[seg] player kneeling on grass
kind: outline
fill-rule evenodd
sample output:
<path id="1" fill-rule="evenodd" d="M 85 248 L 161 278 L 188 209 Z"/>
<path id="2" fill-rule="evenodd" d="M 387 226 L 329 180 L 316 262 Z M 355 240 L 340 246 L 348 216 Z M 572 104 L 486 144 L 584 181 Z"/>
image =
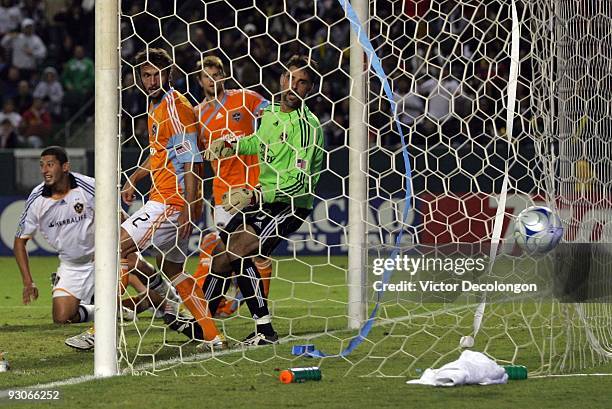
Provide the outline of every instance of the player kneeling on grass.
<path id="1" fill-rule="evenodd" d="M 39 167 L 44 181 L 32 190 L 20 219 L 14 243 L 14 254 L 21 273 L 24 286 L 23 293 L 23 303 L 27 304 L 38 298 L 38 290 L 32 278 L 26 247 L 27 243 L 38 230 L 58 252 L 60 264 L 53 281 L 53 294 L 52 313 L 53 321 L 58 324 L 78 323 L 92 321 L 94 317 L 93 295 L 94 291 L 94 179 L 71 171 L 66 150 L 57 146 L 47 147 L 41 154 Z M 81 349 L 91 349 L 94 345 L 93 331 L 87 331 L 81 335 L 67 339 L 65 344 Z"/>
<path id="2" fill-rule="evenodd" d="M 235 215 L 220 233 L 222 241 L 215 251 L 211 273 L 207 276 L 204 286 L 211 313 L 215 313 L 223 288 L 223 282 L 234 273 L 240 290 L 256 324 L 256 329 L 244 341 L 244 345 L 263 345 L 276 343 L 279 337 L 273 329 L 261 277 L 253 258 L 257 256 L 269 257 L 281 240 L 296 231 L 310 214 L 313 206 L 314 191 L 318 181 L 324 158 L 323 136 L 319 121 L 303 102 L 313 88 L 315 77 L 314 63 L 304 56 L 294 56 L 284 65 L 287 71 L 280 78 L 281 100 L 279 105 L 273 104 L 265 109 L 261 118 L 261 125 L 255 134 L 229 143 L 221 139 L 213 140 L 204 154 L 205 160 L 216 160 L 234 155 L 257 154 L 260 168 L 260 189 L 251 190 L 246 188 L 232 189 L 223 197 L 223 208 Z"/>

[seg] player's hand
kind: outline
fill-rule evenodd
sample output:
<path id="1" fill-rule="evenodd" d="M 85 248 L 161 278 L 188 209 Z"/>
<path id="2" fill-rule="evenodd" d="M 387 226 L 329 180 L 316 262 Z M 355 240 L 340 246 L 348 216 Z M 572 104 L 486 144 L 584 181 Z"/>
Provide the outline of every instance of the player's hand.
<path id="1" fill-rule="evenodd" d="M 38 290 L 34 282 L 24 286 L 22 295 L 23 297 L 23 304 L 26 305 L 30 304 L 30 302 L 35 301 L 38 297 Z"/>
<path id="2" fill-rule="evenodd" d="M 124 203 L 128 205 L 131 205 L 135 197 L 135 188 L 129 179 L 124 186 L 121 192 L 121 196 Z"/>
<path id="3" fill-rule="evenodd" d="M 221 204 L 224 210 L 233 215 L 247 206 L 256 205 L 260 200 L 261 193 L 258 189 L 252 190 L 245 188 L 234 189 L 230 188 L 230 190 L 223 195 Z"/>
<path id="4" fill-rule="evenodd" d="M 193 225 L 191 222 L 189 206 L 185 206 L 184 210 L 182 211 L 177 220 L 178 226 L 178 235 L 180 239 L 186 239 L 190 236 L 193 229 Z"/>
<path id="5" fill-rule="evenodd" d="M 208 147 L 203 154 L 203 160 L 209 161 L 221 159 L 229 157 L 235 154 L 235 150 L 232 144 L 229 143 L 222 139 L 216 139 L 211 141 Z"/>

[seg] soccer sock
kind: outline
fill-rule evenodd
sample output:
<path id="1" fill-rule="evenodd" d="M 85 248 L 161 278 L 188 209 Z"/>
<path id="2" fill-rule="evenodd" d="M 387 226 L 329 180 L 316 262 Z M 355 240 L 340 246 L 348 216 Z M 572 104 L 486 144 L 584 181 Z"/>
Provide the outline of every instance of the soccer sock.
<path id="1" fill-rule="evenodd" d="M 268 335 L 274 332 L 271 325 L 267 301 L 263 295 L 263 284 L 257 268 L 253 262 L 252 258 L 246 258 L 242 259 L 237 259 L 231 262 L 232 267 L 237 275 L 238 286 L 247 305 L 251 314 L 256 321 L 257 327 L 257 331 Z"/>
<path id="2" fill-rule="evenodd" d="M 263 259 L 257 258 L 255 260 L 255 264 L 259 272 L 262 279 L 263 287 L 263 292 L 265 297 L 268 298 L 271 278 L 272 272 L 272 260 L 268 258 Z"/>
<path id="3" fill-rule="evenodd" d="M 213 272 L 212 274 L 208 274 L 205 278 L 204 283 L 202 288 L 204 297 L 208 302 L 208 307 L 212 316 L 216 314 L 219 304 L 223 298 L 222 294 L 223 292 L 225 279 L 217 275 Z"/>
<path id="4" fill-rule="evenodd" d="M 217 245 L 219 240 L 217 232 L 212 232 L 203 237 L 200 247 L 199 263 L 196 271 L 193 276 L 197 280 L 198 286 L 203 287 L 206 277 L 210 270 L 212 262 L 212 255 L 214 250 Z"/>
<path id="5" fill-rule="evenodd" d="M 219 333 L 208 309 L 208 306 L 201 288 L 196 283 L 194 278 L 184 273 L 181 273 L 172 281 L 187 308 L 200 325 L 204 332 L 204 339 L 208 341 L 214 339 Z"/>
<path id="6" fill-rule="evenodd" d="M 129 266 L 128 259 L 123 257 L 120 261 L 120 278 L 119 293 L 118 291 L 120 298 L 124 294 L 127 289 L 129 281 Z"/>
<path id="7" fill-rule="evenodd" d="M 182 300 L 172 287 L 172 284 L 163 278 L 161 273 L 157 272 L 154 276 L 149 278 L 148 288 L 153 291 L 157 293 L 161 298 L 165 300 L 164 312 L 169 314 L 176 315 L 178 314 L 179 306 Z"/>
<path id="8" fill-rule="evenodd" d="M 94 315 L 95 309 L 94 305 L 90 305 L 80 304 L 78 308 L 79 320 L 79 322 L 86 322 L 93 321 L 94 319 Z"/>

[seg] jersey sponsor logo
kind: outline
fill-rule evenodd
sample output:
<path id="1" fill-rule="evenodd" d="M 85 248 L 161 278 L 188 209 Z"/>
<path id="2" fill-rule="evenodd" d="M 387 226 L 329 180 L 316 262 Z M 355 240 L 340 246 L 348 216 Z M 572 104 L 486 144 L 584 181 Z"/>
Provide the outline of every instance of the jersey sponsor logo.
<path id="1" fill-rule="evenodd" d="M 192 150 L 192 146 L 189 140 L 184 140 L 183 142 L 179 144 L 174 146 L 175 151 L 177 155 L 181 155 L 189 152 Z"/>
<path id="2" fill-rule="evenodd" d="M 84 205 L 82 203 L 78 202 L 74 204 L 74 210 L 79 214 L 81 214 L 82 213 L 84 209 Z"/>
<path id="3" fill-rule="evenodd" d="M 64 226 L 70 224 L 79 222 L 86 219 L 86 214 L 81 214 L 81 215 L 74 217 L 57 221 L 54 221 L 50 222 L 48 226 L 49 228 L 58 227 Z"/>
<path id="4" fill-rule="evenodd" d="M 232 113 L 232 119 L 237 122 L 239 122 L 242 118 L 242 113 L 240 112 L 236 112 Z"/>
<path id="5" fill-rule="evenodd" d="M 153 137 L 156 137 L 158 128 L 157 124 L 154 123 L 152 126 L 151 131 Z"/>
<path id="6" fill-rule="evenodd" d="M 282 133 L 280 136 L 281 143 L 282 142 L 286 142 L 287 140 L 287 135 L 286 133 Z"/>

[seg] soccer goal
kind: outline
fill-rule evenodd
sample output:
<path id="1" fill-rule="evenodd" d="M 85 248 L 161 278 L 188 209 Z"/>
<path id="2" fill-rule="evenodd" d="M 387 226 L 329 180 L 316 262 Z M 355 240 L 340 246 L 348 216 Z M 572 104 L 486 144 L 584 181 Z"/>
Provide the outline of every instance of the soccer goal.
<path id="1" fill-rule="evenodd" d="M 428 0 L 184 1 L 169 2 L 96 2 L 96 80 L 96 374 L 104 376 L 121 372 L 232 375 L 272 373 L 275 367 L 320 365 L 343 374 L 415 377 L 423 369 L 455 360 L 465 347 L 481 351 L 502 364 L 525 364 L 532 374 L 574 373 L 612 360 L 610 285 L 612 238 L 610 102 L 612 98 L 612 7 L 605 2 L 476 0 L 464 1 Z M 324 143 L 323 165 L 311 187 L 312 210 L 297 230 L 281 237 L 271 256 L 253 260 L 258 270 L 271 269 L 265 290 L 269 311 L 280 339 L 271 345 L 252 348 L 240 342 L 254 330 L 254 320 L 232 274 L 223 277 L 223 302 L 212 319 L 230 347 L 209 350 L 164 320 L 169 285 L 158 300 L 146 291 L 154 278 L 136 277 L 142 285 L 127 290 L 122 297 L 131 300 L 135 315 L 116 317 L 120 213 L 134 214 L 150 198 L 160 194 L 147 158 L 158 151 L 156 136 L 162 125 L 148 113 L 157 106 L 144 82 L 137 52 L 163 48 L 173 61 L 168 85 L 194 108 L 194 123 L 172 122 L 178 144 L 164 146 L 181 157 L 191 126 L 208 142 L 217 135 L 233 138 L 241 120 L 256 129 L 262 113 L 247 100 L 256 94 L 271 113 L 286 98 L 282 83 L 291 55 L 307 56 L 315 85 L 303 102 L 320 122 Z M 187 247 L 175 243 L 186 259 L 184 274 L 218 274 L 205 246 L 220 228 L 212 211 L 220 204 L 216 189 L 231 183 L 249 185 L 249 174 L 261 164 L 242 158 L 236 164 L 247 170 L 241 182 L 220 177 L 223 162 L 205 162 L 197 175 L 201 217 L 194 214 Z M 520 211 L 534 204 L 546 205 L 563 219 L 565 238 L 555 252 L 539 256 L 519 253 L 513 244 L 513 219 Z M 121 202 L 120 188 L 135 171 L 147 173 L 135 190 L 136 200 L 129 206 Z M 171 256 L 155 243 L 140 254 L 152 264 Z M 182 181 L 171 160 L 163 170 Z M 243 103 L 229 107 L 226 96 L 239 95 Z M 295 352 L 303 345 L 314 345 L 309 357 Z M 310 165 L 298 158 L 293 165 L 302 172 Z M 265 255 L 263 244 L 246 258 Z M 257 159 L 270 159 L 267 145 Z M 192 322 L 187 310 L 182 323 Z"/>

